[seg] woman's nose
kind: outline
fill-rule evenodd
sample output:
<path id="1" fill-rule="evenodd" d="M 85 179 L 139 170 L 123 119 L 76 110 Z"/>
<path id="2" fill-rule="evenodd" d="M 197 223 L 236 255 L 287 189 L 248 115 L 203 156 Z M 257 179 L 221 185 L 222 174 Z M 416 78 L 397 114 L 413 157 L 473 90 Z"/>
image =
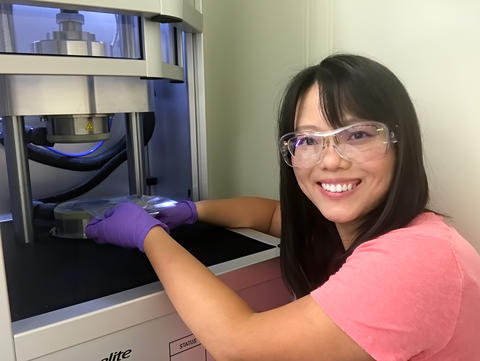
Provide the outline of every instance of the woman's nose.
<path id="1" fill-rule="evenodd" d="M 328 140 L 324 147 L 322 156 L 319 164 L 323 169 L 332 170 L 339 168 L 345 168 L 350 162 L 344 159 L 341 155 L 335 143 L 335 142 Z"/>

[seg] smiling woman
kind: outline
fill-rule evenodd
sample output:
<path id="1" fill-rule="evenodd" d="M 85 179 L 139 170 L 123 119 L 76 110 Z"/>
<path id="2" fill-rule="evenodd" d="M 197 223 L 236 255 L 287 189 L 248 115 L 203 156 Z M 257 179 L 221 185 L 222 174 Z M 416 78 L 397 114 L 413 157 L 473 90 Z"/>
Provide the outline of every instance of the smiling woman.
<path id="1" fill-rule="evenodd" d="M 346 154 L 338 138 L 317 155 L 320 163 L 305 169 L 281 164 L 282 240 L 288 247 L 299 251 L 287 253 L 282 259 L 282 263 L 293 290 L 298 294 L 307 294 L 315 284 L 321 284 L 345 262 L 359 244 L 394 229 L 403 227 L 417 215 L 424 211 L 428 196 L 428 186 L 423 161 L 420 132 L 415 110 L 405 89 L 393 73 L 380 64 L 360 56 L 338 55 L 326 59 L 319 65 L 305 69 L 292 80 L 285 94 L 279 121 L 279 134 L 285 134 L 295 130 L 312 129 L 316 131 L 327 131 L 357 124 L 367 120 L 376 124 L 380 131 L 375 138 L 384 145 L 378 153 L 363 153 L 363 158 L 350 148 L 352 155 Z M 309 243 L 310 252 L 305 253 L 301 251 L 307 245 L 298 239 Z M 342 189 L 345 183 L 348 192 L 336 192 L 340 185 Z M 311 242 L 320 237 L 322 241 Z"/>
<path id="2" fill-rule="evenodd" d="M 395 161 L 394 149 L 389 146 L 389 139 L 381 134 L 389 134 L 388 129 L 382 132 L 376 131 L 386 128 L 383 124 L 359 122 L 338 129 L 332 132 L 328 122 L 324 117 L 320 103 L 319 86 L 314 83 L 301 98 L 298 103 L 295 122 L 297 129 L 313 129 L 336 135 L 333 141 L 311 150 L 296 150 L 292 160 L 292 164 L 297 182 L 301 190 L 327 220 L 334 222 L 344 247 L 348 249 L 353 242 L 360 222 L 383 201 L 391 183 Z M 316 152 L 317 162 L 307 162 L 304 158 L 312 152 Z M 296 157 L 300 157 L 301 167 L 297 164 Z M 306 148 L 298 145 L 294 148 Z M 316 132 L 317 137 L 322 133 Z M 354 138 L 355 134 L 359 139 Z"/>
<path id="3" fill-rule="evenodd" d="M 351 55 L 336 55 L 324 59 L 320 64 L 305 69 L 292 79 L 285 92 L 279 118 L 281 165 L 280 201 L 250 197 L 194 202 L 186 201 L 164 209 L 154 218 L 133 204 L 123 204 L 106 215 L 105 219 L 94 219 L 86 228 L 87 235 L 98 242 L 136 248 L 145 252 L 176 309 L 187 325 L 217 360 L 353 360 L 418 360 L 439 361 L 450 360 L 475 361 L 480 353 L 480 345 L 475 338 L 480 318 L 480 257 L 473 247 L 438 215 L 426 209 L 428 184 L 423 163 L 421 138 L 416 113 L 405 88 L 387 68 L 367 58 Z M 285 282 L 295 298 L 291 303 L 265 312 L 256 313 L 238 296 L 169 236 L 169 230 L 183 223 L 191 223 L 198 220 L 228 227 L 249 227 L 281 238 L 281 265 Z"/>

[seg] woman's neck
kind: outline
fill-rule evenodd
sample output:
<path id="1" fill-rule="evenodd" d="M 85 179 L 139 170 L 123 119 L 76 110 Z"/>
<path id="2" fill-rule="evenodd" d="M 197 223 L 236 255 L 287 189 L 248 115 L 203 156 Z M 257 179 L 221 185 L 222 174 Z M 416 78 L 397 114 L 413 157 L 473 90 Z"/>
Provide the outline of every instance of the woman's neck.
<path id="1" fill-rule="evenodd" d="M 342 242 L 344 249 L 346 250 L 351 246 L 355 239 L 357 230 L 358 230 L 358 222 L 349 222 L 347 223 L 336 223 L 336 227 Z"/>

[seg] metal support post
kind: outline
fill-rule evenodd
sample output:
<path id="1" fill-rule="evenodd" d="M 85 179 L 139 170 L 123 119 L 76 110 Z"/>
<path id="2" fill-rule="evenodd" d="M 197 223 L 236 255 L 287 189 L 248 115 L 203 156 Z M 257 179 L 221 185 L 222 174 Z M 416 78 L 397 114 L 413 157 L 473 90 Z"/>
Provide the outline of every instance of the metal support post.
<path id="1" fill-rule="evenodd" d="M 7 167 L 10 195 L 10 202 L 13 220 L 15 236 L 17 240 L 26 243 L 32 243 L 34 239 L 32 199 L 29 168 L 24 137 L 24 122 L 23 117 L 12 116 L 3 118 L 4 134 L 4 143 Z"/>
<path id="2" fill-rule="evenodd" d="M 16 51 L 14 29 L 13 23 L 12 8 L 12 4 L 4 4 L 0 3 L 0 52 L 12 53 Z"/>
<path id="3" fill-rule="evenodd" d="M 140 197 L 145 194 L 146 185 L 145 176 L 144 144 L 143 133 L 143 128 L 140 120 L 139 113 L 128 113 L 126 118 L 127 148 L 129 183 L 130 194 L 136 195 Z"/>

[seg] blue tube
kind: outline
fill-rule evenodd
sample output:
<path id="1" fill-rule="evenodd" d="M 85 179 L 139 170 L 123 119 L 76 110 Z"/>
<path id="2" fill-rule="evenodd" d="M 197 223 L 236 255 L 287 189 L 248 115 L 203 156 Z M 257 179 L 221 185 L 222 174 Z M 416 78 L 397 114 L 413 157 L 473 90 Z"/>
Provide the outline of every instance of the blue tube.
<path id="1" fill-rule="evenodd" d="M 45 148 L 57 154 L 68 157 L 82 157 L 90 154 L 94 152 L 100 148 L 103 145 L 104 141 L 100 141 L 99 143 L 89 150 L 81 153 L 71 154 L 73 153 L 66 153 L 53 148 L 53 147 L 44 146 L 44 148 Z M 0 131 L 0 137 L 3 137 L 3 133 L 4 132 Z"/>
<path id="2" fill-rule="evenodd" d="M 52 147 L 44 146 L 47 149 L 57 154 L 64 156 L 73 158 L 76 157 L 81 157 L 86 156 L 98 150 L 104 143 L 104 141 L 101 141 L 92 148 L 87 151 L 80 153 L 68 153 L 60 151 Z"/>

